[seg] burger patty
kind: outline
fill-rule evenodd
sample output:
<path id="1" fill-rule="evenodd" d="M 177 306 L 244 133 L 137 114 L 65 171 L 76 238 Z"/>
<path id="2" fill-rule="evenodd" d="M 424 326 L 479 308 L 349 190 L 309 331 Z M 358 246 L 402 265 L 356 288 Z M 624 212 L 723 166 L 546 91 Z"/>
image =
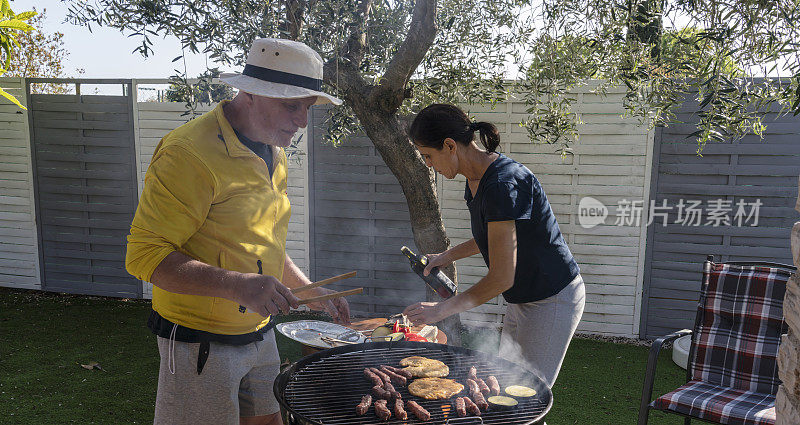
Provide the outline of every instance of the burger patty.
<path id="1" fill-rule="evenodd" d="M 442 362 L 441 361 L 419 356 L 404 357 L 400 362 L 400 366 L 403 366 L 405 371 L 409 372 L 413 377 L 422 378 L 436 377 L 439 378 L 449 376 L 449 367 Z"/>
<path id="2" fill-rule="evenodd" d="M 423 378 L 417 379 L 408 385 L 408 389 L 411 394 L 418 397 L 429 400 L 446 399 L 463 391 L 464 387 L 463 385 L 452 380 L 434 377 L 432 378 Z"/>

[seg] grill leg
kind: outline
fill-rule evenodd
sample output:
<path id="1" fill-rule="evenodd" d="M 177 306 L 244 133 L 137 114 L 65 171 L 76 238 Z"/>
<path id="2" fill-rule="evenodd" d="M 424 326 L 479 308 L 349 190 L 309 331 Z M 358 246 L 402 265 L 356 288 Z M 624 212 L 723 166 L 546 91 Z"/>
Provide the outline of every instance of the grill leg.
<path id="1" fill-rule="evenodd" d="M 691 423 L 691 418 L 687 417 L 686 417 L 684 421 L 684 425 L 690 425 Z"/>

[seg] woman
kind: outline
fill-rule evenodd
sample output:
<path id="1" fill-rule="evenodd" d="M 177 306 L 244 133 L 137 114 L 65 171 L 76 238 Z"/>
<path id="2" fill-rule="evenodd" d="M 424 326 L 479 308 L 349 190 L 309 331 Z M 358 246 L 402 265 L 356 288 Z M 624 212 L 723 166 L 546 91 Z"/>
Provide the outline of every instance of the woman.
<path id="1" fill-rule="evenodd" d="M 466 177 L 465 200 L 470 213 L 473 238 L 442 253 L 428 255 L 429 263 L 425 270 L 427 275 L 433 267 L 446 266 L 457 260 L 481 253 L 488 268 L 488 274 L 466 291 L 439 303 L 422 302 L 407 307 L 404 312 L 413 323 L 434 323 L 487 302 L 501 293 L 508 304 L 501 335 L 500 356 L 524 364 L 537 371 L 551 388 L 556 379 L 568 346 L 583 312 L 585 296 L 584 284 L 577 265 L 563 238 L 551 207 L 539 182 L 527 167 L 495 151 L 499 143 L 499 132 L 493 124 L 485 122 L 472 122 L 462 110 L 453 105 L 434 104 L 425 108 L 417 115 L 410 128 L 410 137 L 428 166 L 451 180 L 460 174 Z M 485 150 L 478 147 L 474 140 L 477 131 Z"/>

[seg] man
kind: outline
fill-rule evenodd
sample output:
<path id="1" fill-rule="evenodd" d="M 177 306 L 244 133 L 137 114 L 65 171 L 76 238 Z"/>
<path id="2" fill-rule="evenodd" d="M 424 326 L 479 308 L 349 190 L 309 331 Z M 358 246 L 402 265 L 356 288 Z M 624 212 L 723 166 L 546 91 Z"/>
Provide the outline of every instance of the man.
<path id="1" fill-rule="evenodd" d="M 279 360 L 271 317 L 299 304 L 290 289 L 311 283 L 285 253 L 290 208 L 287 192 L 287 162 L 283 147 L 288 147 L 295 132 L 306 125 L 310 106 L 325 103 L 341 104 L 341 100 L 321 92 L 322 61 L 319 55 L 303 43 L 277 39 L 255 39 L 242 74 L 223 74 L 220 80 L 240 90 L 232 101 L 220 103 L 214 110 L 168 133 L 155 150 L 128 240 L 126 267 L 133 276 L 153 283 L 153 311 L 147 324 L 157 336 L 161 359 L 155 413 L 155 424 L 280 424 L 279 406 L 272 392 L 273 381 L 279 372 Z M 339 323 L 349 323 L 349 307 L 344 298 L 309 306 L 327 312 Z M 309 296 L 324 295 L 332 291 L 320 288 L 308 291 Z"/>

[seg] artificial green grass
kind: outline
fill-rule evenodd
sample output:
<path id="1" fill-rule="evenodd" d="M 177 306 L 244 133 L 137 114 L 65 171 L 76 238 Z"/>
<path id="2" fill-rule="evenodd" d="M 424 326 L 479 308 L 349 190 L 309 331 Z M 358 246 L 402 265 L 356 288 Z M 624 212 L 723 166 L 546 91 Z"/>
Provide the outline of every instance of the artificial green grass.
<path id="1" fill-rule="evenodd" d="M 155 337 L 144 325 L 151 309 L 148 301 L 60 295 L 0 288 L 0 424 L 56 424 L 67 423 L 90 424 L 126 423 L 135 424 L 152 423 L 159 360 Z M 554 390 L 555 406 L 547 418 L 548 425 L 573 424 L 635 424 L 648 348 L 575 338 L 572 342 Z M 668 350 L 662 354 L 655 393 L 660 394 L 683 383 L 684 371 L 673 364 Z M 282 359 L 297 360 L 301 355 L 300 345 L 279 335 L 277 339 Z M 464 334 L 464 345 L 473 347 L 497 337 L 497 332 L 477 329 Z M 681 424 L 683 419 L 654 412 L 650 424 Z M 104 370 L 86 370 L 79 365 L 98 362 Z M 281 319 L 321 318 L 314 314 L 293 315 Z"/>

